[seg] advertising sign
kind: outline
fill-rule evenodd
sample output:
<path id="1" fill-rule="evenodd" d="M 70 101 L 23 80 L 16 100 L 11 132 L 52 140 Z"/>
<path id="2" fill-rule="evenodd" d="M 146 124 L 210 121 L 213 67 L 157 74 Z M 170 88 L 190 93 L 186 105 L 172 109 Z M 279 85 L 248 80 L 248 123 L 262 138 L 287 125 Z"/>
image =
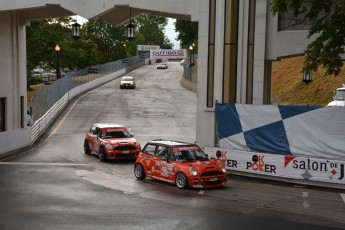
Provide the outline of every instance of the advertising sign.
<path id="1" fill-rule="evenodd" d="M 209 156 L 214 158 L 229 170 L 238 171 L 248 173 L 263 175 L 308 181 L 333 183 L 345 185 L 345 161 L 322 159 L 303 157 L 278 155 L 272 154 L 253 152 L 249 152 L 229 149 L 211 148 L 204 148 L 205 152 L 209 154 Z"/>
<path id="2" fill-rule="evenodd" d="M 137 48 L 138 51 L 145 51 L 156 50 L 160 50 L 160 46 L 158 45 L 138 45 Z"/>
<path id="3" fill-rule="evenodd" d="M 187 53 L 186 49 L 179 49 L 175 50 L 171 49 L 162 49 L 160 50 L 151 50 L 150 53 L 150 58 L 152 59 L 169 58 L 185 58 L 187 57 Z"/>

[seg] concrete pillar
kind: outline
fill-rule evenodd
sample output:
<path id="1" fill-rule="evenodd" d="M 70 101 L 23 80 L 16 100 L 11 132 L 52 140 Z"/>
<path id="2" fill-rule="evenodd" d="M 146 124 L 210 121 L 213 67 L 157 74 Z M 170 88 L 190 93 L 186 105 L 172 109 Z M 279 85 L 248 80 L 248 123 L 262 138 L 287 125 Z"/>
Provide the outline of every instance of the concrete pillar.
<path id="1" fill-rule="evenodd" d="M 26 71 L 26 55 L 25 26 L 21 24 L 19 15 L 16 11 L 0 12 L 0 26 L 1 30 L 0 37 L 0 71 L 0 98 L 4 98 L 6 102 L 5 109 L 5 131 L 0 132 L 0 153 L 10 151 L 28 145 L 30 141 L 29 129 L 26 125 L 27 95 L 27 91 L 26 84 L 27 80 Z M 11 140 L 17 140 L 15 142 Z"/>

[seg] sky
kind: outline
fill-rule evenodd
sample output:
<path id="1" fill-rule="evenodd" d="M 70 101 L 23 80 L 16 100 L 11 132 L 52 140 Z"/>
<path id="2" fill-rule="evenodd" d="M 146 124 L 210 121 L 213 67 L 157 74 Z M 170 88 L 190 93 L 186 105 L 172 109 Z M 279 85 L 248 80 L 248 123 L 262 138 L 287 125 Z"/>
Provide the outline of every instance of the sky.
<path id="1" fill-rule="evenodd" d="M 174 29 L 175 29 L 175 25 L 174 24 L 176 20 L 171 18 L 168 18 L 168 23 L 166 27 L 164 32 L 166 37 L 174 44 L 173 48 L 175 49 L 179 49 L 179 42 L 174 39 L 176 39 L 178 34 L 176 33 Z"/>
<path id="2" fill-rule="evenodd" d="M 177 38 L 177 34 L 174 29 L 175 29 L 175 27 L 174 22 L 177 20 L 170 18 L 168 18 L 168 23 L 166 27 L 164 32 L 166 37 L 173 43 L 173 49 L 179 49 L 179 42 L 175 40 Z M 80 16 L 77 16 L 77 22 L 80 24 L 82 24 L 86 22 L 88 20 Z M 144 43 L 143 45 L 145 45 Z"/>

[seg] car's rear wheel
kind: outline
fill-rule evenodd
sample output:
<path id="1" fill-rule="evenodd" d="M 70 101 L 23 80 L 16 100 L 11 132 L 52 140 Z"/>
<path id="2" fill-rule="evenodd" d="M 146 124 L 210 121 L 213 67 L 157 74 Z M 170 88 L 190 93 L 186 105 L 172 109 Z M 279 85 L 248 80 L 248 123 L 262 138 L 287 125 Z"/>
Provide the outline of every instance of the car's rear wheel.
<path id="1" fill-rule="evenodd" d="M 90 150 L 89 144 L 87 140 L 85 140 L 84 143 L 84 153 L 89 155 L 91 153 Z"/>
<path id="2" fill-rule="evenodd" d="M 106 162 L 106 152 L 104 148 L 102 146 L 99 151 L 99 159 L 104 162 L 105 160 Z"/>
<path id="3" fill-rule="evenodd" d="M 179 189 L 183 189 L 188 188 L 188 179 L 186 175 L 182 172 L 178 172 L 176 175 L 175 181 L 177 186 Z"/>
<path id="4" fill-rule="evenodd" d="M 137 179 L 145 179 L 146 177 L 144 169 L 142 165 L 138 163 L 139 164 L 135 164 L 134 170 L 134 174 Z"/>

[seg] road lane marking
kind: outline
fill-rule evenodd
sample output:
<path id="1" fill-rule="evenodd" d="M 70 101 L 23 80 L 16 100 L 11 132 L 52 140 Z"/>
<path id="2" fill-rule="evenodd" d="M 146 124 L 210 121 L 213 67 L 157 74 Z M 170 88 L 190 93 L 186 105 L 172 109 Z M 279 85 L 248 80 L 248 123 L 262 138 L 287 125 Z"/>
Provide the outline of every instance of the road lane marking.
<path id="1" fill-rule="evenodd" d="M 303 202 L 303 207 L 304 209 L 308 209 L 310 207 L 310 203 L 308 202 Z"/>
<path id="2" fill-rule="evenodd" d="M 340 195 L 342 198 L 345 204 L 345 194 L 340 194 Z"/>
<path id="3" fill-rule="evenodd" d="M 205 190 L 201 190 L 197 193 L 200 195 L 203 195 L 205 192 Z"/>

